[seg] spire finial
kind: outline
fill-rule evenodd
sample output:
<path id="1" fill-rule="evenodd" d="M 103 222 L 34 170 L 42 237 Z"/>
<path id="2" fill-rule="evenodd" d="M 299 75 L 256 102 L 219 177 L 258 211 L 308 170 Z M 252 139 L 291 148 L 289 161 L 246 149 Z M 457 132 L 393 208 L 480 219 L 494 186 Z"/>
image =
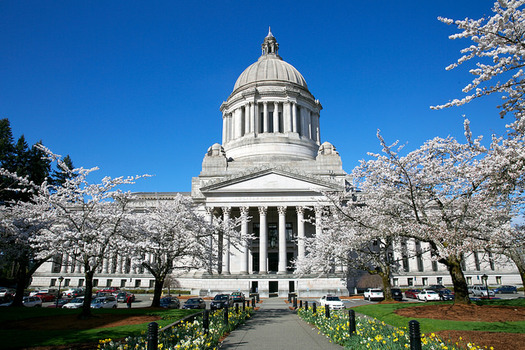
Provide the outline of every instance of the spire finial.
<path id="1" fill-rule="evenodd" d="M 269 31 L 267 37 L 273 37 L 273 34 L 271 32 L 271 26 L 269 26 Z"/>
<path id="2" fill-rule="evenodd" d="M 268 35 L 266 36 L 262 45 L 262 56 L 266 56 L 271 55 L 280 58 L 278 55 L 278 48 L 279 46 L 276 40 L 271 31 L 271 26 L 269 26 L 269 28 Z"/>

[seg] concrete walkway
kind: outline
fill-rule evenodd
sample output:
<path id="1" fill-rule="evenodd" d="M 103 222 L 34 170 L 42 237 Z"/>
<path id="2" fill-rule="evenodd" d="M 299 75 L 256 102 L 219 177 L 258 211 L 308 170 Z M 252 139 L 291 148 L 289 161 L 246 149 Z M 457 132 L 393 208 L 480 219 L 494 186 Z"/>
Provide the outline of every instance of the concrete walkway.
<path id="1" fill-rule="evenodd" d="M 226 338 L 219 349 L 224 349 L 277 350 L 281 349 L 285 350 L 334 349 L 342 350 L 341 346 L 329 342 L 328 338 L 319 334 L 317 329 L 303 321 L 293 312 L 289 308 L 289 304 L 285 303 L 285 299 L 275 298 L 263 299 L 263 303 L 257 305 L 261 308 L 248 321 L 235 330 Z"/>

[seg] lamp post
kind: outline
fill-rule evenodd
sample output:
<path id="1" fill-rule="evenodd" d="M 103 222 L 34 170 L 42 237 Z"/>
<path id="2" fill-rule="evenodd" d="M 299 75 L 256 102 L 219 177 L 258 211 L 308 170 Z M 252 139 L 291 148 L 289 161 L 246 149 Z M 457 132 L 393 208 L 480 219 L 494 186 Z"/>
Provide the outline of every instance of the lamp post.
<path id="1" fill-rule="evenodd" d="M 58 295 L 56 301 L 56 308 L 58 308 L 59 299 L 61 298 L 61 284 L 64 279 L 63 275 L 58 278 L 59 282 L 59 286 Z"/>
<path id="2" fill-rule="evenodd" d="M 488 278 L 489 277 L 485 274 L 484 273 L 481 277 L 483 282 L 484 282 L 486 289 L 487 294 L 487 298 L 489 298 L 489 291 L 487 282 Z"/>

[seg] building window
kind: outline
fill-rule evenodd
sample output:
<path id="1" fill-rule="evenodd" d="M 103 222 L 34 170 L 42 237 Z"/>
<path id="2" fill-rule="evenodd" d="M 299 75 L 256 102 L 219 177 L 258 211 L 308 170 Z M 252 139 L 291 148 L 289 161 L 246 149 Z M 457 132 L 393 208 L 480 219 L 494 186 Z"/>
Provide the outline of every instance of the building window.
<path id="1" fill-rule="evenodd" d="M 438 272 L 438 262 L 436 260 L 432 260 L 432 271 L 436 272 L 437 270 Z"/>
<path id="2" fill-rule="evenodd" d="M 409 272 L 409 263 L 408 256 L 405 254 L 403 254 L 402 259 L 402 264 L 404 272 Z"/>
<path id="3" fill-rule="evenodd" d="M 152 280 L 149 280 L 149 288 L 154 288 L 154 282 L 156 281 Z"/>
<path id="4" fill-rule="evenodd" d="M 421 254 L 418 254 L 416 258 L 417 262 L 418 270 L 419 272 L 423 272 L 424 271 L 423 262 Z"/>
<path id="5" fill-rule="evenodd" d="M 97 287 L 98 285 L 98 279 L 93 279 L 93 287 Z"/>
<path id="6" fill-rule="evenodd" d="M 443 283 L 443 278 L 441 277 L 437 277 L 437 284 L 442 285 Z"/>
<path id="7" fill-rule="evenodd" d="M 480 271 L 481 270 L 479 257 L 477 252 L 474 252 L 475 267 L 476 271 Z"/>
<path id="8" fill-rule="evenodd" d="M 50 281 L 50 287 L 56 286 L 56 279 L 54 278 L 53 277 Z"/>
<path id="9" fill-rule="evenodd" d="M 392 284 L 394 285 L 392 286 L 398 286 L 399 284 L 397 283 L 399 283 L 397 278 L 393 278 Z"/>
<path id="10" fill-rule="evenodd" d="M 60 255 L 56 255 L 53 260 L 52 268 L 52 272 L 55 273 L 60 273 L 61 269 L 62 260 L 62 256 Z"/>
<path id="11" fill-rule="evenodd" d="M 111 287 L 112 285 L 112 279 L 107 279 L 106 282 L 106 287 Z"/>
<path id="12" fill-rule="evenodd" d="M 84 285 L 84 279 L 79 279 L 78 286 L 79 287 L 83 287 Z"/>
<path id="13" fill-rule="evenodd" d="M 126 287 L 126 279 L 121 279 L 120 284 L 120 286 L 121 288 Z"/>
<path id="14" fill-rule="evenodd" d="M 286 241 L 291 241 L 295 239 L 295 236 L 293 232 L 293 224 L 291 223 L 286 223 L 285 225 L 285 229 Z"/>
<path id="15" fill-rule="evenodd" d="M 472 277 L 466 277 L 467 285 L 472 285 Z"/>
<path id="16" fill-rule="evenodd" d="M 142 280 L 138 279 L 136 280 L 135 281 L 135 287 L 138 288 L 141 286 L 141 281 Z"/>
<path id="17" fill-rule="evenodd" d="M 255 238 L 253 239 L 258 240 L 260 237 L 260 224 L 258 223 L 253 223 L 252 226 L 252 233 Z"/>
<path id="18" fill-rule="evenodd" d="M 428 284 L 428 279 L 427 277 L 423 277 L 422 280 L 422 284 L 423 286 L 427 286 Z"/>
<path id="19" fill-rule="evenodd" d="M 413 280 L 413 278 L 407 278 L 407 284 L 408 286 L 412 286 L 414 285 Z"/>
<path id="20" fill-rule="evenodd" d="M 501 285 L 502 283 L 502 278 L 503 277 L 499 276 L 494 277 L 496 278 L 496 284 Z"/>
<path id="21" fill-rule="evenodd" d="M 278 241 L 278 233 L 277 224 L 273 223 L 269 223 L 271 224 L 268 224 L 268 236 L 269 246 L 270 248 L 274 248 L 277 247 Z"/>
<path id="22" fill-rule="evenodd" d="M 70 279 L 65 279 L 64 282 L 64 287 L 66 287 L 70 286 Z"/>

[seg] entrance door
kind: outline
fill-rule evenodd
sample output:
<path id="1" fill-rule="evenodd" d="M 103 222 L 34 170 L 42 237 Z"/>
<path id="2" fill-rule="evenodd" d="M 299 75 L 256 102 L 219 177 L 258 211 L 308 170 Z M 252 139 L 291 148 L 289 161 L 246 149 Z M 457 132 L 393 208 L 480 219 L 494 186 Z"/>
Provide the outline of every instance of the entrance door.
<path id="1" fill-rule="evenodd" d="M 278 253 L 268 253 L 268 271 L 271 272 L 277 272 L 278 270 Z"/>
<path id="2" fill-rule="evenodd" d="M 293 281 L 289 281 L 289 293 L 294 293 L 295 291 L 295 282 Z"/>
<path id="3" fill-rule="evenodd" d="M 270 297 L 274 297 L 278 296 L 279 287 L 278 285 L 278 281 L 269 281 L 269 295 Z"/>

